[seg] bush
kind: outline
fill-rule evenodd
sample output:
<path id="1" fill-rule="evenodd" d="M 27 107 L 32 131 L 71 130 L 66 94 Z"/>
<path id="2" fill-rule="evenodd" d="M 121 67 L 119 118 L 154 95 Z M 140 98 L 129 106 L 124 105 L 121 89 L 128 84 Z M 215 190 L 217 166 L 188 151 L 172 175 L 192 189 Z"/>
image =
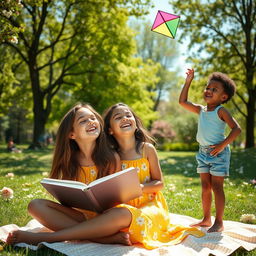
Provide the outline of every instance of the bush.
<path id="1" fill-rule="evenodd" d="M 156 120 L 152 125 L 152 127 L 150 132 L 153 137 L 158 141 L 156 142 L 162 145 L 165 141 L 169 141 L 169 143 L 173 140 L 176 135 L 171 126 L 167 121 L 163 120 Z"/>
<path id="2" fill-rule="evenodd" d="M 183 142 L 173 143 L 167 142 L 160 146 L 159 147 L 160 150 L 167 151 L 198 151 L 199 145 L 199 144 L 195 142 L 196 143 L 181 143 Z"/>

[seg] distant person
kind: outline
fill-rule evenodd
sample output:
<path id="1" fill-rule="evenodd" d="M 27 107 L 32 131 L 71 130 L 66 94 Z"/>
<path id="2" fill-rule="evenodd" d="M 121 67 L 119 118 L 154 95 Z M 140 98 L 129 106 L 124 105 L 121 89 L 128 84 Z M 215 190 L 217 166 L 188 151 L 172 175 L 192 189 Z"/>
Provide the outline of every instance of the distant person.
<path id="1" fill-rule="evenodd" d="M 236 89 L 235 83 L 225 74 L 218 72 L 212 73 L 209 78 L 203 94 L 206 106 L 199 105 L 188 101 L 188 94 L 191 83 L 194 77 L 194 69 L 188 69 L 184 87 L 181 92 L 179 100 L 180 105 L 186 109 L 199 115 L 198 129 L 196 138 L 199 143 L 199 151 L 196 157 L 198 165 L 196 171 L 200 174 L 202 190 L 202 204 L 204 217 L 200 222 L 192 225 L 193 226 L 210 227 L 207 232 L 220 232 L 224 230 L 223 219 L 225 204 L 225 196 L 223 187 L 224 177 L 229 175 L 230 156 L 231 156 L 229 144 L 233 142 L 237 136 L 242 132 L 238 123 L 222 105 L 230 100 L 234 94 Z M 212 226 L 211 217 L 212 190 L 215 197 L 216 216 L 214 224 Z M 227 137 L 224 136 L 226 123 L 231 130 Z"/>
<path id="2" fill-rule="evenodd" d="M 7 143 L 7 149 L 9 152 L 16 153 L 21 153 L 22 151 L 16 147 L 14 141 L 13 142 L 13 137 L 10 137 Z"/>
<path id="3" fill-rule="evenodd" d="M 46 140 L 47 147 L 48 146 L 53 144 L 53 139 L 51 135 L 47 135 Z"/>

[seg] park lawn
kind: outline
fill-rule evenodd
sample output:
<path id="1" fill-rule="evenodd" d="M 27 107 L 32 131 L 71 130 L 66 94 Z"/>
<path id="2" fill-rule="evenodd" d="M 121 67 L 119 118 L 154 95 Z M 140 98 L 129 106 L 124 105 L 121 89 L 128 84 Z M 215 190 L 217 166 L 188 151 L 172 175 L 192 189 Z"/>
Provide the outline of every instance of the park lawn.
<path id="1" fill-rule="evenodd" d="M 14 192 L 14 197 L 9 200 L 0 199 L 0 226 L 12 223 L 22 226 L 26 224 L 31 218 L 27 213 L 27 206 L 30 201 L 35 198 L 51 198 L 39 183 L 42 178 L 47 175 L 50 169 L 52 156 L 52 148 L 35 151 L 26 150 L 24 145 L 22 153 L 8 153 L 5 149 L 5 145 L 0 145 L 0 190 L 4 187 L 12 188 Z M 195 152 L 158 152 L 165 181 L 165 187 L 164 191 L 170 211 L 174 213 L 191 216 L 199 219 L 202 217 L 200 180 L 195 170 L 196 169 Z M 226 205 L 224 219 L 227 220 L 239 221 L 242 214 L 256 214 L 256 205 L 255 201 L 256 195 L 256 187 L 250 184 L 250 180 L 256 178 L 255 170 L 256 162 L 256 149 L 250 149 L 248 150 L 233 150 L 230 171 L 230 177 L 225 180 Z M 5 256 L 22 255 L 54 255 L 56 256 L 63 255 L 45 248 L 35 252 L 24 249 L 16 249 L 8 245 L 0 254 Z M 241 249 L 231 255 L 243 255 L 250 256 L 256 254 L 256 250 L 249 252 Z M 14 177 L 5 177 L 9 173 L 14 173 Z M 215 214 L 213 206 L 212 214 Z M 251 223 L 256 224 L 256 220 Z"/>

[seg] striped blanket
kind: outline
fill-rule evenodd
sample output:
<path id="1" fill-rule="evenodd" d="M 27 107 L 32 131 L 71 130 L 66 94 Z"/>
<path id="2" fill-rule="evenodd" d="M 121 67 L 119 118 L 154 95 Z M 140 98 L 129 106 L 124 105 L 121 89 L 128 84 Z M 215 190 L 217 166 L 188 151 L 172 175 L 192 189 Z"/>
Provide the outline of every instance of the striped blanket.
<path id="1" fill-rule="evenodd" d="M 45 246 L 68 256 L 80 256 L 84 255 L 89 256 L 96 256 L 100 255 L 109 256 L 121 255 L 126 256 L 171 256 L 175 256 L 179 255 L 186 256 L 203 256 L 214 255 L 218 256 L 229 255 L 236 250 L 241 247 L 248 251 L 256 249 L 256 225 L 245 224 L 243 223 L 231 221 L 224 221 L 225 230 L 223 232 L 215 233 L 206 233 L 205 237 L 197 238 L 189 235 L 182 243 L 172 246 L 167 246 L 152 250 L 147 250 L 139 246 L 135 246 L 113 245 L 93 243 L 88 241 L 73 242 L 65 241 L 67 242 L 49 243 L 44 242 L 36 246 L 20 243 L 14 246 L 27 247 L 33 250 L 37 250 L 44 246 Z M 26 226 L 21 228 L 14 224 L 10 224 L 5 226 L 0 227 L 0 240 L 4 240 L 10 231 L 16 229 L 28 230 L 33 232 L 44 231 L 48 230 L 35 220 L 31 220 Z M 171 219 L 174 224 L 188 225 L 194 223 L 198 220 L 188 216 L 174 214 L 170 214 Z M 204 228 L 202 231 L 206 231 Z"/>

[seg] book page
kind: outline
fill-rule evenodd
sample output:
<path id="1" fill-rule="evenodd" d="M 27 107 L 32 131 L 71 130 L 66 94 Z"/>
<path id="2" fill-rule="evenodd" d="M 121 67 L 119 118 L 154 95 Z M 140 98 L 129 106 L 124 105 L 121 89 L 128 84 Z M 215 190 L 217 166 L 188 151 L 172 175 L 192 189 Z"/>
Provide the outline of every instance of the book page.
<path id="1" fill-rule="evenodd" d="M 132 171 L 130 170 L 135 168 L 132 167 L 112 174 L 106 176 L 95 180 L 91 182 L 91 183 L 86 186 L 91 187 L 95 185 L 103 182 L 113 178 L 117 176 L 121 175 L 127 172 Z"/>
<path id="2" fill-rule="evenodd" d="M 43 183 L 55 185 L 74 188 L 85 190 L 88 186 L 85 184 L 81 182 L 69 180 L 52 179 L 48 178 L 45 178 L 40 182 Z"/>

